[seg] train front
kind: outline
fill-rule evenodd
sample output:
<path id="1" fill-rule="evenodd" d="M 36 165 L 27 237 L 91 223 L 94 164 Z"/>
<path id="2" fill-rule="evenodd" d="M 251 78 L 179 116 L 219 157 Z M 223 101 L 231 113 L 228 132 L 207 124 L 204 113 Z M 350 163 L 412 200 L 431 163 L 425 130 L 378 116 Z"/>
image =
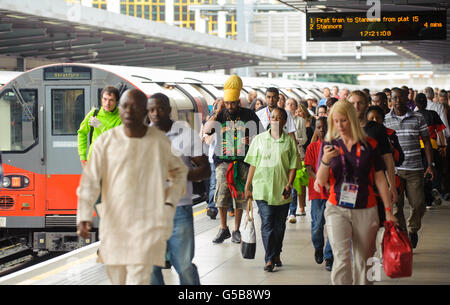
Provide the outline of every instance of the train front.
<path id="1" fill-rule="evenodd" d="M 98 104 L 98 92 L 104 85 L 104 80 L 95 78 L 92 68 L 85 66 L 54 65 L 35 69 L 22 74 L 2 87 L 0 91 L 0 149 L 2 153 L 4 176 L 0 195 L 0 248 L 19 244 L 35 251 L 69 251 L 95 241 L 95 233 L 88 239 L 80 239 L 76 234 L 76 216 L 77 202 L 76 191 L 82 170 L 77 151 L 77 130 L 86 113 Z"/>

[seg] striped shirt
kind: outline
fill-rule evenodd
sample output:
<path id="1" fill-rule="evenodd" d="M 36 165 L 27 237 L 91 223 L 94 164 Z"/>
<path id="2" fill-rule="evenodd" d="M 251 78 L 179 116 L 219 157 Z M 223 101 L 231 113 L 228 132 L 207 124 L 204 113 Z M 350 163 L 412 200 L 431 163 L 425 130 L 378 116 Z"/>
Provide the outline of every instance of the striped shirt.
<path id="1" fill-rule="evenodd" d="M 396 115 L 393 110 L 385 116 L 384 125 L 388 128 L 395 130 L 397 134 L 399 142 L 404 154 L 405 158 L 402 164 L 395 169 L 404 170 L 423 170 L 420 141 L 420 137 L 425 138 L 430 136 L 429 133 L 427 124 L 424 117 L 419 113 L 408 110 L 405 116 L 401 118 Z"/>

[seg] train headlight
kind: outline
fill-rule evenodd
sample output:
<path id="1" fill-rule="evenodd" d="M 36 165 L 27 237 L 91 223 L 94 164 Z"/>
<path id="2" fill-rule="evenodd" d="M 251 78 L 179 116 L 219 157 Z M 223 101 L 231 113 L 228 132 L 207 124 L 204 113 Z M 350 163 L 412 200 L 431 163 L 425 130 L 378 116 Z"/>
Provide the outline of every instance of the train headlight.
<path id="1" fill-rule="evenodd" d="M 11 179 L 8 177 L 3 177 L 2 186 L 4 188 L 8 188 L 11 184 Z"/>

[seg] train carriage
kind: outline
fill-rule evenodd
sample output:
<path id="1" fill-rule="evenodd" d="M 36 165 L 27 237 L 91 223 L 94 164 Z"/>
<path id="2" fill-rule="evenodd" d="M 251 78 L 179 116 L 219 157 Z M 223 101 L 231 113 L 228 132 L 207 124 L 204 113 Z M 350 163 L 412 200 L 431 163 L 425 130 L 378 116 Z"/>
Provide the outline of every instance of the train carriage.
<path id="1" fill-rule="evenodd" d="M 93 107 L 99 107 L 101 90 L 108 85 L 116 86 L 121 93 L 129 88 L 138 88 L 149 96 L 160 91 L 170 97 L 173 119 L 187 121 L 195 130 L 199 131 L 216 98 L 223 96 L 223 84 L 227 78 L 226 75 L 134 67 L 71 63 L 42 66 L 23 73 L 18 73 L 6 79 L 5 84 L 0 89 L 0 148 L 3 156 L 4 178 L 1 182 L 3 187 L 0 191 L 0 239 L 21 237 L 32 250 L 61 251 L 69 251 L 96 240 L 96 232 L 91 233 L 91 238 L 86 240 L 77 238 L 75 229 L 77 203 L 76 190 L 78 186 L 82 169 L 77 150 L 77 131 L 82 120 Z M 310 90 L 316 90 L 313 84 L 284 81 L 279 84 L 273 79 L 242 78 L 247 89 L 241 92 L 241 106 L 248 107 L 251 101 L 247 101 L 247 91 L 256 88 L 261 96 L 267 87 L 277 86 L 289 96 L 297 97 Z M 94 227 L 98 226 L 97 218 L 94 219 Z"/>

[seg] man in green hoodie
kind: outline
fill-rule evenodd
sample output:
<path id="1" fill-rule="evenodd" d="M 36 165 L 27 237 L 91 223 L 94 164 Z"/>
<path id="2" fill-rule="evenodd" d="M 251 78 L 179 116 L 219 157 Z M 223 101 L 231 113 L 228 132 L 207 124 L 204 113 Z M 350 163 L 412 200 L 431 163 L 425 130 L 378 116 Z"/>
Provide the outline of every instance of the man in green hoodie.
<path id="1" fill-rule="evenodd" d="M 102 90 L 101 95 L 102 98 L 100 110 L 94 108 L 88 113 L 82 122 L 78 131 L 78 151 L 83 169 L 90 157 L 93 143 L 99 135 L 108 130 L 117 126 L 121 125 L 121 121 L 117 105 L 119 100 L 119 92 L 117 88 L 112 86 L 107 86 Z M 88 151 L 88 141 L 89 135 L 91 138 Z"/>

